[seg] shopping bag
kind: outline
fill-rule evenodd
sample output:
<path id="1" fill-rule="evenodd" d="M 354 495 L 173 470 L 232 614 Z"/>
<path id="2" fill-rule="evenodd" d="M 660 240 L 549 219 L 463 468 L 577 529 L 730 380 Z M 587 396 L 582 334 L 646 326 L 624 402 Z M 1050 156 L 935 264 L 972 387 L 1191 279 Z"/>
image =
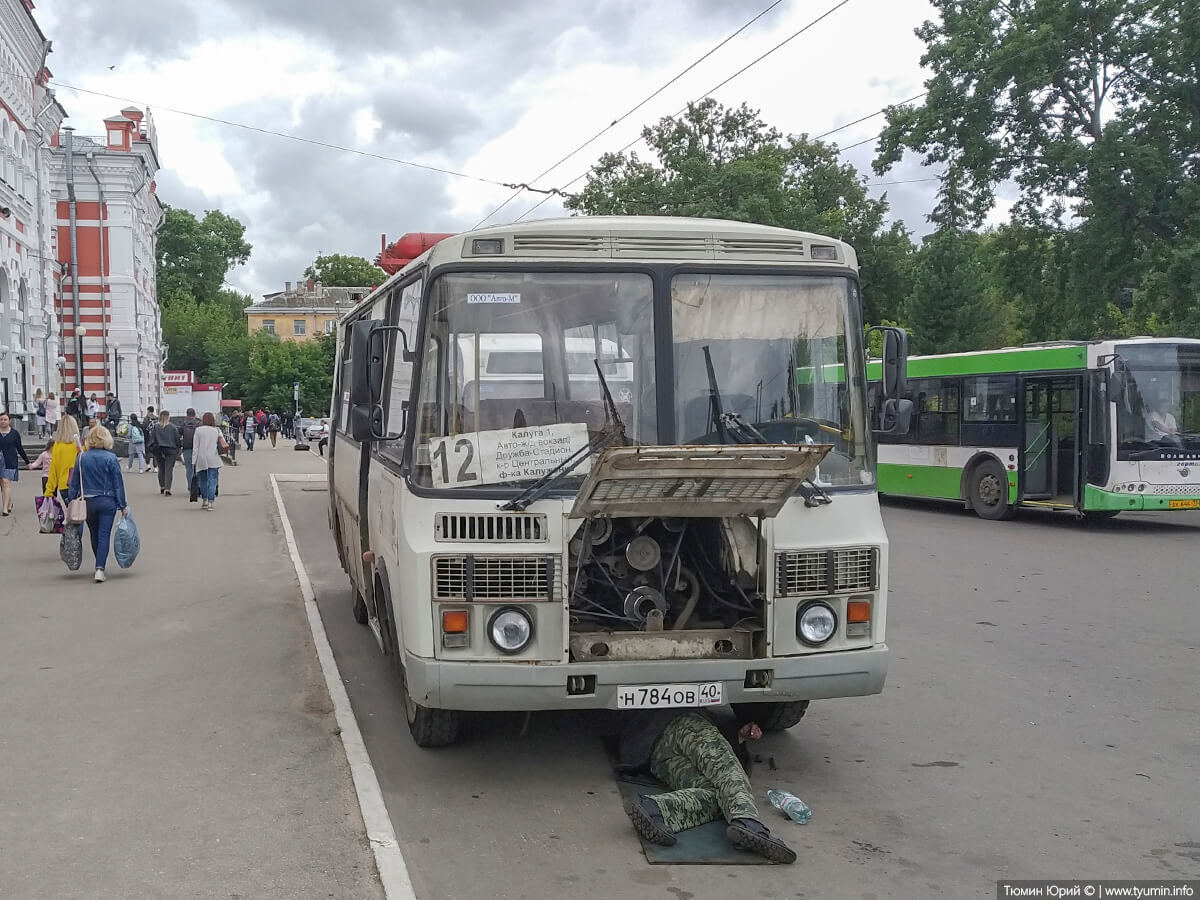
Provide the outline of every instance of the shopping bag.
<path id="1" fill-rule="evenodd" d="M 70 571 L 76 571 L 81 567 L 83 553 L 82 542 L 82 526 L 68 523 L 64 526 L 60 543 L 60 556 Z"/>
<path id="2" fill-rule="evenodd" d="M 61 505 L 56 498 L 40 496 L 35 498 L 35 504 L 39 520 L 39 531 L 44 534 L 61 533 L 64 519 L 64 513 Z"/>
<path id="3" fill-rule="evenodd" d="M 122 569 L 129 568 L 135 560 L 140 550 L 140 539 L 136 525 L 130 514 L 126 513 L 116 527 L 115 532 L 113 552 L 118 564 Z"/>

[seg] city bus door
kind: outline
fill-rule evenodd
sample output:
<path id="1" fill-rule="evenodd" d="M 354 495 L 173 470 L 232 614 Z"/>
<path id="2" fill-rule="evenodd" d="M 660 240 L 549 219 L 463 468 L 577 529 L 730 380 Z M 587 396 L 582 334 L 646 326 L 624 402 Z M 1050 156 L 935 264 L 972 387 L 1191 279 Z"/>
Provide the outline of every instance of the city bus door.
<path id="1" fill-rule="evenodd" d="M 1020 405 L 1022 442 L 1019 455 L 1019 499 L 1021 503 L 1059 508 L 1074 508 L 1079 500 L 1081 402 L 1082 394 L 1080 376 L 1026 376 L 1023 380 L 1024 403 Z"/>

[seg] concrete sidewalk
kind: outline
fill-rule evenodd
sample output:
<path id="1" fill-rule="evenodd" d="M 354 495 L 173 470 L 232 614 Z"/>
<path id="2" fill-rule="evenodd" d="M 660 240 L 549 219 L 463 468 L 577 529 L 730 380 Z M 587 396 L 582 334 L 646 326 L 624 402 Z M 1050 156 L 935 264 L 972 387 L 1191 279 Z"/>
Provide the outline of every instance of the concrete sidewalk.
<path id="1" fill-rule="evenodd" d="M 0 520 L 0 895 L 6 898 L 134 897 L 380 897 L 381 891 L 290 562 L 284 550 L 268 472 L 324 472 L 322 461 L 283 442 L 238 455 L 241 466 L 222 469 L 220 498 L 213 513 L 189 503 L 181 465 L 177 469 L 173 497 L 160 496 L 155 475 L 127 475 L 127 496 L 142 538 L 142 553 L 131 570 L 120 570 L 110 558 L 108 583 L 95 585 L 86 535 L 83 568 L 70 574 L 58 557 L 58 537 L 38 534 L 32 499 L 40 487 L 40 473 L 22 471 L 14 514 Z"/>

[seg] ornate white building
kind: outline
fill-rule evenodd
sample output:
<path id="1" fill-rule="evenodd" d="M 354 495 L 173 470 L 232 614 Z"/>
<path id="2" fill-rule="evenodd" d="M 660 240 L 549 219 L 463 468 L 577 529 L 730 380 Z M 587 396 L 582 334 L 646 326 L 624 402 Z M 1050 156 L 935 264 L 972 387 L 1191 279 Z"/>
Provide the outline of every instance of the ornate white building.
<path id="1" fill-rule="evenodd" d="M 53 303 L 59 271 L 56 254 L 53 207 L 48 166 L 49 146 L 66 114 L 47 85 L 49 74 L 45 62 L 51 47 L 32 16 L 32 4 L 18 0 L 0 0 L 0 405 L 16 416 L 32 416 L 36 392 L 61 389 L 57 362 L 60 350 Z"/>

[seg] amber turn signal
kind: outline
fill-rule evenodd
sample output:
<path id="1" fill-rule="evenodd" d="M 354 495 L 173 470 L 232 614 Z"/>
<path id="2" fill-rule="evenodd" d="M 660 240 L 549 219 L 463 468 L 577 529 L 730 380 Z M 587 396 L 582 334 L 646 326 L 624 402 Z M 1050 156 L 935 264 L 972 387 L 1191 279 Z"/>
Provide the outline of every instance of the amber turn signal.
<path id="1" fill-rule="evenodd" d="M 456 610 L 442 612 L 442 627 L 443 633 L 450 634 L 463 634 L 468 631 L 469 615 L 467 611 L 463 610 Z"/>
<path id="2" fill-rule="evenodd" d="M 846 616 L 847 623 L 861 623 L 870 622 L 871 618 L 871 605 L 869 601 L 852 600 L 847 603 Z"/>

